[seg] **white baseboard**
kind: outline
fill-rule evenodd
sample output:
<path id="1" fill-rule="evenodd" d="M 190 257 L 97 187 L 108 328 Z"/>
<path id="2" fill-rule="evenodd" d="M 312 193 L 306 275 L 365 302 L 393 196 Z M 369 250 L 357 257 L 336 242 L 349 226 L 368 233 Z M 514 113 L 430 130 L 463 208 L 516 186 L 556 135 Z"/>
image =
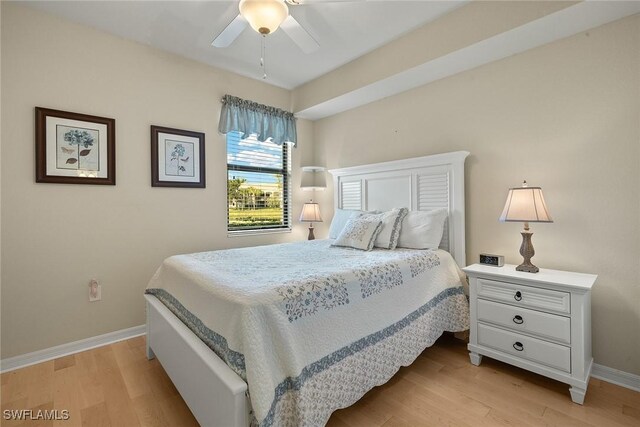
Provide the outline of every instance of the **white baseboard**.
<path id="1" fill-rule="evenodd" d="M 598 379 L 640 392 L 640 375 L 637 375 L 594 363 L 593 366 L 591 376 Z"/>
<path id="2" fill-rule="evenodd" d="M 125 329 L 53 347 L 5 359 L 0 361 L 0 372 L 3 373 L 61 357 L 135 337 L 145 335 L 146 329 L 146 324 L 134 327 Z M 640 392 L 640 375 L 637 375 L 594 363 L 593 366 L 591 376 L 598 379 Z"/>
<path id="3" fill-rule="evenodd" d="M 64 344 L 25 354 L 0 360 L 0 372 L 3 373 L 72 354 L 131 338 L 144 335 L 146 331 L 146 324 L 134 327 L 128 328 Z"/>

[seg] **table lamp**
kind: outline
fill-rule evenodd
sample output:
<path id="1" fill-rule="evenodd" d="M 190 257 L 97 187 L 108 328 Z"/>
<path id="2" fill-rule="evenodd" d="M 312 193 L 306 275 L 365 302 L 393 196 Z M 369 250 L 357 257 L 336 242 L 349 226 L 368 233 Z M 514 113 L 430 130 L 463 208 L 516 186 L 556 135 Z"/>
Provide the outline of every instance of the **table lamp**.
<path id="1" fill-rule="evenodd" d="M 322 222 L 318 203 L 313 203 L 315 202 L 311 201 L 304 204 L 299 220 L 301 222 L 310 222 L 308 240 L 313 240 L 315 239 L 313 226 L 313 222 Z"/>
<path id="2" fill-rule="evenodd" d="M 531 263 L 531 259 L 535 253 L 531 240 L 532 232 L 529 231 L 529 222 L 553 222 L 550 216 L 544 200 L 541 187 L 529 187 L 524 180 L 522 187 L 510 188 L 508 194 L 506 203 L 503 211 L 500 217 L 500 222 L 524 222 L 524 231 L 521 232 L 522 238 L 522 243 L 520 249 L 520 253 L 524 259 L 523 263 L 516 267 L 517 271 L 537 273 L 540 269 Z"/>

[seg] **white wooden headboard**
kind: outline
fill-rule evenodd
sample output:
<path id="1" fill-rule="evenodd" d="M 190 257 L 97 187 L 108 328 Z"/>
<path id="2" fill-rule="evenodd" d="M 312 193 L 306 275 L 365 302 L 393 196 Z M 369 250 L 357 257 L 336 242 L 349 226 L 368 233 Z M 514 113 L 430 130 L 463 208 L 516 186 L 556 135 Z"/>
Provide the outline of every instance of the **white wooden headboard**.
<path id="1" fill-rule="evenodd" d="M 450 252 L 460 267 L 466 267 L 465 244 L 465 203 L 464 180 L 464 162 L 470 152 L 464 151 L 454 152 L 380 163 L 329 170 L 334 180 L 334 200 L 335 208 L 385 211 L 397 207 L 407 207 L 411 210 L 428 210 L 444 207 L 448 209 L 449 214 L 440 248 Z"/>

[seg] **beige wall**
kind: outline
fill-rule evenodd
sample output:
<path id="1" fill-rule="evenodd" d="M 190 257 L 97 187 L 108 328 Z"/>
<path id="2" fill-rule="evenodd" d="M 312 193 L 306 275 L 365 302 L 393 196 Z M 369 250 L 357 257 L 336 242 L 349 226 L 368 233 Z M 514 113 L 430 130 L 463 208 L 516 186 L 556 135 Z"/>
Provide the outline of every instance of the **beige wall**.
<path id="1" fill-rule="evenodd" d="M 226 93 L 289 109 L 291 92 L 216 69 L 72 23 L 18 5 L 2 3 L 1 102 L 2 118 L 2 278 L 1 335 L 2 358 L 8 357 L 145 323 L 143 289 L 158 265 L 168 255 L 237 246 L 258 245 L 306 238 L 306 228 L 295 221 L 293 233 L 263 236 L 227 238 L 226 227 L 226 151 L 224 138 L 216 131 L 221 97 Z M 99 186 L 36 184 L 34 166 L 34 106 L 39 106 L 116 118 L 117 186 Z M 149 128 L 152 124 L 206 132 L 207 189 L 151 188 Z M 298 189 L 300 164 L 310 164 L 312 123 L 299 120 L 299 146 L 294 152 L 293 186 Z M 103 301 L 88 303 L 88 281 L 94 277 L 102 284 Z M 294 217 L 306 195 L 294 191 Z"/>
<path id="2" fill-rule="evenodd" d="M 467 261 L 476 262 L 479 252 L 503 253 L 509 263 L 519 263 L 520 225 L 498 223 L 508 187 L 519 185 L 522 179 L 543 187 L 554 224 L 533 224 L 533 242 L 537 252 L 533 262 L 542 267 L 597 273 L 599 278 L 593 292 L 593 354 L 597 363 L 640 375 L 640 190 L 640 17 L 636 15 L 584 33 L 316 122 L 314 138 L 316 163 L 333 168 L 460 150 L 472 152 L 466 163 Z M 331 217 L 332 191 L 318 192 L 325 219 Z M 325 237 L 328 220 L 317 232 Z"/>

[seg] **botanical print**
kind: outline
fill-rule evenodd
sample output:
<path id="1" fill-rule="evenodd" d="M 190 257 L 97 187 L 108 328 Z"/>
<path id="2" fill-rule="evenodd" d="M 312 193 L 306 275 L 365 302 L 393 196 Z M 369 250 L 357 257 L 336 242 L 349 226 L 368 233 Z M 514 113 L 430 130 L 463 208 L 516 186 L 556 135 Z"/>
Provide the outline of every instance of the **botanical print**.
<path id="1" fill-rule="evenodd" d="M 349 304 L 349 296 L 346 287 L 346 282 L 344 278 L 337 275 L 330 277 L 320 277 L 322 276 L 308 278 L 301 281 L 294 281 L 276 289 L 277 293 L 282 297 L 285 311 L 288 317 L 289 322 L 292 322 L 303 317 L 315 314 L 319 309 L 330 310 L 338 306 Z"/>
<path id="2" fill-rule="evenodd" d="M 95 129 L 56 125 L 56 169 L 64 169 L 90 171 L 99 171 L 99 131 Z"/>
<path id="3" fill-rule="evenodd" d="M 108 118 L 44 108 L 35 107 L 35 113 L 36 183 L 74 184 L 86 184 L 93 185 L 98 184 L 115 185 L 115 120 Z"/>
<path id="4" fill-rule="evenodd" d="M 431 269 L 436 266 L 440 266 L 440 259 L 435 251 L 427 251 L 429 252 L 422 253 L 418 256 L 407 259 L 411 272 L 412 277 L 415 277 L 424 272 Z"/>
<path id="5" fill-rule="evenodd" d="M 362 298 L 366 298 L 380 292 L 384 289 L 390 289 L 403 283 L 402 275 L 399 263 L 390 263 L 382 265 L 376 265 L 374 264 L 364 269 L 355 271 L 360 283 Z"/>
<path id="6" fill-rule="evenodd" d="M 169 140 L 171 139 L 165 139 L 165 175 L 172 176 L 184 176 L 193 177 L 195 173 L 194 170 L 194 144 L 190 142 Z"/>

